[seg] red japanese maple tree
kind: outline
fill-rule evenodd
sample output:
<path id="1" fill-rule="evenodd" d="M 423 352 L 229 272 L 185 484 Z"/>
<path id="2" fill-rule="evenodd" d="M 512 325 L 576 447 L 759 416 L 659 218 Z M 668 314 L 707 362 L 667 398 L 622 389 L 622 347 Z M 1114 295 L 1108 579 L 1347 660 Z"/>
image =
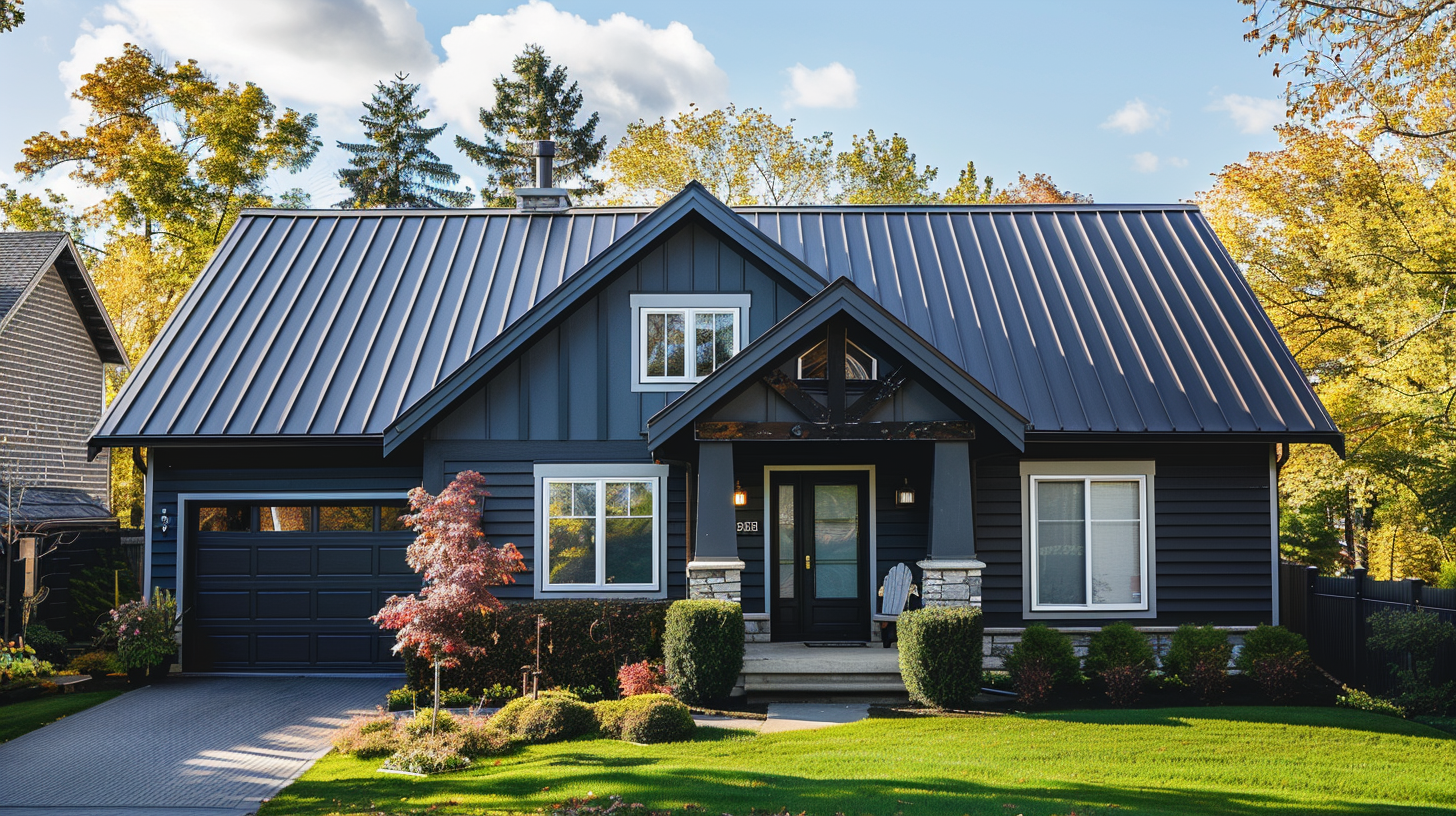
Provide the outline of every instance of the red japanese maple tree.
<path id="1" fill-rule="evenodd" d="M 485 477 L 474 471 L 463 471 L 440 494 L 432 496 L 422 488 L 413 488 L 408 496 L 412 513 L 401 517 L 402 522 L 415 528 L 419 535 L 406 551 L 408 565 L 423 576 L 424 585 L 417 595 L 390 597 L 383 608 L 371 619 L 382 628 L 397 630 L 395 652 L 413 648 L 420 658 L 445 666 L 456 666 L 462 656 L 484 655 L 485 648 L 466 641 L 468 616 L 503 608 L 504 604 L 491 593 L 490 588 L 514 583 L 513 573 L 526 570 L 522 556 L 512 543 L 497 548 L 485 541 L 479 523 L 479 507 L 485 496 Z"/>

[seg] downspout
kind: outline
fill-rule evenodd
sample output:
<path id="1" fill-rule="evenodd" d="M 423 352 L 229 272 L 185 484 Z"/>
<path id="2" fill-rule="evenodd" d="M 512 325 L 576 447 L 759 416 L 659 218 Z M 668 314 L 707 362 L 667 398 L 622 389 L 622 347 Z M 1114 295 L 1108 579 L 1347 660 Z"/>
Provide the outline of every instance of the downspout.
<path id="1" fill-rule="evenodd" d="M 693 511 L 694 505 L 692 493 L 693 479 L 692 480 L 693 466 L 691 461 L 662 458 L 655 458 L 654 463 L 663 464 L 670 466 L 677 465 L 684 467 L 685 472 L 685 546 L 686 562 L 691 563 L 693 559 L 693 524 L 694 518 Z"/>

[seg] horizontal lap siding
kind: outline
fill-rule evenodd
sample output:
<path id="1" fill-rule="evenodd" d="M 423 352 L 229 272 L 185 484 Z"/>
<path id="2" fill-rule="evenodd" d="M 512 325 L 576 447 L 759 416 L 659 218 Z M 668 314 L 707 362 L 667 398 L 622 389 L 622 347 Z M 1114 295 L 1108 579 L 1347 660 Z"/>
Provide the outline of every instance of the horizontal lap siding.
<path id="1" fill-rule="evenodd" d="M 1257 444 L 1102 445 L 1039 443 L 1028 446 L 1027 459 L 1095 460 L 1099 459 L 1154 460 L 1158 469 L 1154 481 L 1156 619 L 1137 619 L 1138 625 L 1175 625 L 1187 622 L 1247 625 L 1270 621 L 1272 597 L 1268 446 Z M 984 608 L 989 626 L 1021 626 L 1023 582 L 1019 460 L 1010 456 L 979 460 L 975 466 L 978 555 L 987 565 L 983 575 Z M 1114 615 L 1105 620 L 1073 619 L 1049 622 L 1070 625 L 1098 625 L 1118 618 Z"/>
<path id="2" fill-rule="evenodd" d="M 365 449 L 335 446 L 316 448 L 239 449 L 235 448 L 195 449 L 155 448 L 149 449 L 152 490 L 149 512 L 151 517 L 151 585 L 176 590 L 178 534 L 183 522 L 177 515 L 179 493 L 291 493 L 364 491 L 396 494 L 402 500 L 410 489 L 422 483 L 417 453 L 401 455 L 386 462 L 375 448 Z M 163 510 L 169 514 L 168 530 L 163 532 L 160 527 Z"/>
<path id="3" fill-rule="evenodd" d="M 426 443 L 427 489 L 437 490 L 461 471 L 474 470 L 485 476 L 488 494 L 482 510 L 482 530 L 486 540 L 495 545 L 514 544 L 522 555 L 528 571 L 515 575 L 516 583 L 495 593 L 501 598 L 528 599 L 534 595 L 532 568 L 535 557 L 535 505 L 534 466 L 545 463 L 620 463 L 647 464 L 652 462 L 642 442 L 573 443 L 553 442 L 430 442 Z M 685 490 L 683 470 L 672 466 L 668 481 L 665 531 L 668 546 L 667 585 L 669 598 L 686 598 Z"/>

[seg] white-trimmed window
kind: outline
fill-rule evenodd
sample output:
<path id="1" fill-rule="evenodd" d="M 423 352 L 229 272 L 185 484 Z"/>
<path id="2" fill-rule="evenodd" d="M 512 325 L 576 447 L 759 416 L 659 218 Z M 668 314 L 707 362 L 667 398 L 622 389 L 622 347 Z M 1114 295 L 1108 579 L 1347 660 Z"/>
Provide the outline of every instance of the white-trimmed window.
<path id="1" fill-rule="evenodd" d="M 1096 612 L 1143 611 L 1149 609 L 1149 546 L 1148 475 L 1143 473 L 1121 474 L 1034 474 L 1028 474 L 1030 612 Z"/>
<path id="2" fill-rule="evenodd" d="M 633 389 L 639 391 L 681 391 L 706 377 L 737 353 L 744 343 L 744 334 L 748 319 L 749 295 L 685 294 L 681 295 L 631 295 L 634 325 L 633 340 Z"/>
<path id="3" fill-rule="evenodd" d="M 537 594 L 549 597 L 553 593 L 656 594 L 662 590 L 665 557 L 664 502 L 666 467 L 651 465 L 544 465 L 536 467 L 538 508 L 536 560 Z"/>

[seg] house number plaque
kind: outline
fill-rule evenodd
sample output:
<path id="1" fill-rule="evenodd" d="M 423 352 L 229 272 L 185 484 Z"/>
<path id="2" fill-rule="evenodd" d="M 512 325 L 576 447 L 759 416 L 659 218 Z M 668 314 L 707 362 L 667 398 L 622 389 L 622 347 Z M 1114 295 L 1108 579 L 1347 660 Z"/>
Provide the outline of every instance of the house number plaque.
<path id="1" fill-rule="evenodd" d="M 758 533 L 760 530 L 760 523 L 756 520 L 750 521 L 737 521 L 736 526 L 737 532 L 741 534 L 746 533 Z"/>

